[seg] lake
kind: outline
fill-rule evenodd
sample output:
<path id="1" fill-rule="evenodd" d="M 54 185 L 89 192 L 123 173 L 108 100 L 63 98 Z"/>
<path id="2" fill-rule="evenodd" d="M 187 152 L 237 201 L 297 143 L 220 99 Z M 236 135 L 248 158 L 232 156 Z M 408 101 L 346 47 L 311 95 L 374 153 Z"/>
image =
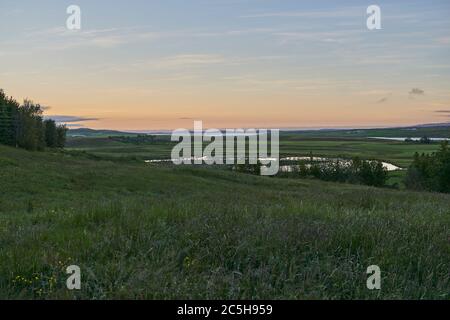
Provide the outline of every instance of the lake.
<path id="1" fill-rule="evenodd" d="M 410 139 L 411 141 L 415 141 L 417 142 L 421 140 L 423 138 L 413 137 L 414 138 L 408 137 L 369 137 L 369 139 L 387 140 L 396 141 L 405 141 L 406 139 Z M 432 141 L 438 142 L 441 141 L 450 141 L 450 138 L 428 138 Z"/>
<path id="2" fill-rule="evenodd" d="M 280 158 L 280 161 L 286 162 L 289 161 L 308 161 L 312 160 L 313 162 L 324 163 L 339 161 L 346 163 L 350 163 L 350 160 L 338 158 L 314 157 L 301 156 L 299 157 L 288 157 Z M 297 170 L 300 166 L 297 164 L 291 164 L 289 165 L 284 165 L 280 166 L 280 172 L 293 172 Z M 391 163 L 386 162 L 382 162 L 384 168 L 388 171 L 393 171 L 404 170 L 404 169 L 395 165 Z M 145 160 L 145 163 L 165 163 L 172 162 L 172 159 L 155 159 L 151 160 Z M 192 160 L 190 161 L 199 160 L 207 160 L 207 157 L 196 158 L 192 157 L 190 158 L 185 158 L 182 160 Z M 259 160 L 264 161 L 270 160 L 271 162 L 276 160 L 273 158 L 259 158 Z"/>

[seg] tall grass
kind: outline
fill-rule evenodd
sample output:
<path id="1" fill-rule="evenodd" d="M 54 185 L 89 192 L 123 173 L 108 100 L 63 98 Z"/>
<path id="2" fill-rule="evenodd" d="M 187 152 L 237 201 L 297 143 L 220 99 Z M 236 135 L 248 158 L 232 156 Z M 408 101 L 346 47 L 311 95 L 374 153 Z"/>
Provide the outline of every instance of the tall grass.
<path id="1" fill-rule="evenodd" d="M 148 299 L 197 298 L 250 299 L 449 299 L 450 241 L 450 195 L 396 191 L 307 180 L 289 180 L 252 176 L 212 169 L 192 168 L 163 168 L 141 164 L 89 160 L 64 154 L 35 153 L 0 147 L 0 297 L 34 299 L 78 298 L 99 299 L 125 298 Z M 82 273 L 82 291 L 68 291 L 65 286 L 65 267 L 71 264 L 80 265 Z M 371 291 L 366 288 L 366 268 L 373 264 L 380 265 L 382 272 L 382 290 Z"/>

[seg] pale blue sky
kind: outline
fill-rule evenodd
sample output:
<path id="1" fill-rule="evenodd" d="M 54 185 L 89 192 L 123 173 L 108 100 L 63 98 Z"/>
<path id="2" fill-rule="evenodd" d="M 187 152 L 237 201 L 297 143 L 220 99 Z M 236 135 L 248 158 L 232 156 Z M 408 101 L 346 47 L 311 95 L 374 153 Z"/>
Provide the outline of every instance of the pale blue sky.
<path id="1" fill-rule="evenodd" d="M 449 113 L 435 111 L 450 110 L 450 1 L 265 1 L 261 0 L 109 1 L 90 0 L 86 1 L 18 1 L 2 0 L 0 4 L 0 86 L 9 94 L 21 99 L 27 96 L 50 107 L 51 114 L 95 118 L 99 121 L 79 122 L 83 126 L 125 129 L 159 129 L 179 127 L 194 118 L 206 121 L 206 126 L 229 126 L 312 127 L 390 125 L 448 121 Z M 66 9 L 71 4 L 80 5 L 82 12 L 82 30 L 74 32 L 65 29 Z M 382 12 L 382 30 L 369 31 L 366 27 L 366 7 L 372 4 L 380 5 Z"/>

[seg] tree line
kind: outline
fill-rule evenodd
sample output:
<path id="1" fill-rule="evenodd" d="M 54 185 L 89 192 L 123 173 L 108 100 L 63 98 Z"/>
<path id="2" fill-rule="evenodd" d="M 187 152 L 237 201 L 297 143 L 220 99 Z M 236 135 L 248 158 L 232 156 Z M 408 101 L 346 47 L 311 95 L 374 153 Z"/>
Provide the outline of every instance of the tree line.
<path id="1" fill-rule="evenodd" d="M 51 119 L 44 120 L 43 115 L 43 108 L 38 104 L 36 104 L 29 100 L 25 100 L 22 104 L 18 103 L 14 98 L 6 96 L 3 90 L 0 89 L 0 144 L 12 146 L 34 151 L 40 151 L 46 148 L 63 148 L 66 141 L 67 126 L 63 125 L 57 125 L 55 121 Z"/>
<path id="2" fill-rule="evenodd" d="M 408 189 L 432 191 L 450 193 L 450 150 L 448 141 L 444 141 L 437 152 L 430 154 L 420 153 L 415 153 L 413 162 L 409 168 L 405 180 L 405 184 Z"/>
<path id="3" fill-rule="evenodd" d="M 159 137 L 151 135 L 147 135 L 143 134 L 145 135 L 129 136 L 110 136 L 109 139 L 114 141 L 138 145 L 144 145 L 149 143 L 153 143 L 159 140 L 160 141 L 165 141 L 168 139 L 163 136 Z"/>
<path id="4" fill-rule="evenodd" d="M 429 144 L 433 143 L 432 142 L 432 141 L 429 137 L 425 136 L 424 136 L 419 139 L 420 140 L 415 140 L 410 137 L 409 137 L 405 139 L 405 142 L 412 143 Z"/>
<path id="5" fill-rule="evenodd" d="M 306 161 L 301 161 L 299 166 L 298 173 L 300 177 L 313 177 L 321 180 L 345 183 L 359 184 L 380 187 L 385 186 L 388 176 L 387 171 L 384 167 L 382 162 L 379 161 L 363 160 L 358 157 L 355 157 L 350 160 L 341 160 L 329 161 L 322 163 L 315 163 L 311 162 L 309 165 Z"/>
<path id="6" fill-rule="evenodd" d="M 314 161 L 311 153 L 311 160 L 300 160 L 298 167 L 294 166 L 292 172 L 286 173 L 281 171 L 277 176 L 284 177 L 314 178 L 326 181 L 357 184 L 379 187 L 385 186 L 388 178 L 388 174 L 381 161 L 373 160 L 363 160 L 358 157 L 348 160 L 343 160 L 337 159 L 334 161 Z M 240 164 L 233 167 L 235 171 L 249 174 L 260 175 L 262 163 L 259 160 L 257 164 Z"/>

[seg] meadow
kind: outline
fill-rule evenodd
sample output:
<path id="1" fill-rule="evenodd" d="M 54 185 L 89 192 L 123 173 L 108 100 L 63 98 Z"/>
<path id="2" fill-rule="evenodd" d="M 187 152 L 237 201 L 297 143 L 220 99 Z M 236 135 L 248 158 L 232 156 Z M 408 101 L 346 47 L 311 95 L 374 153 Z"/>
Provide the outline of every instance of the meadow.
<path id="1" fill-rule="evenodd" d="M 317 157 L 325 157 L 349 159 L 356 157 L 368 160 L 377 160 L 387 162 L 404 169 L 408 168 L 412 161 L 415 152 L 424 153 L 433 153 L 439 148 L 439 143 L 425 144 L 410 142 L 379 140 L 364 138 L 348 138 L 342 136 L 346 133 L 341 132 L 336 137 L 323 137 L 318 133 L 313 137 L 309 132 L 306 136 L 302 133 L 282 133 L 280 139 L 280 157 L 305 156 L 313 155 Z M 131 159 L 139 161 L 158 159 L 169 159 L 172 149 L 177 143 L 170 141 L 170 136 L 155 136 L 153 142 L 137 144 L 123 141 L 114 136 L 100 136 L 96 135 L 88 137 L 69 137 L 66 150 L 76 152 L 83 152 L 92 157 L 102 159 L 127 161 Z M 388 175 L 387 185 L 402 188 L 406 171 L 392 171 Z"/>
<path id="2" fill-rule="evenodd" d="M 366 159 L 385 161 L 404 168 L 408 167 L 412 160 L 415 152 L 424 153 L 429 153 L 434 152 L 439 148 L 439 143 L 428 144 L 410 143 L 395 141 L 374 140 L 363 138 L 307 138 L 300 135 L 292 135 L 281 136 L 280 143 L 280 157 L 297 156 L 309 156 L 312 152 L 313 156 L 334 157 L 351 158 L 356 156 Z M 170 154 L 172 149 L 177 143 L 171 142 L 169 136 L 159 136 L 155 142 L 142 144 L 136 144 L 119 141 L 109 137 L 73 138 L 69 138 L 67 144 L 67 149 L 75 151 L 84 151 L 90 154 L 105 158 L 123 158 L 128 159 L 133 158 L 142 160 L 151 159 L 170 159 Z"/>
<path id="3" fill-rule="evenodd" d="M 78 147 L 67 151 L 30 152 L 0 145 L 0 298 L 7 299 L 126 299 L 242 299 L 449 299 L 450 287 L 450 195 L 382 189 L 356 185 L 330 183 L 306 179 L 285 179 L 247 175 L 216 168 L 150 165 L 133 156 L 137 154 L 144 156 L 164 155 L 167 142 L 161 141 L 155 146 L 125 146 L 111 140 L 107 146 L 102 140 L 78 141 Z M 67 291 L 65 267 L 72 264 L 80 265 L 82 272 L 82 291 Z M 382 269 L 382 290 L 369 291 L 366 287 L 366 268 L 374 263 Z M 347 151 L 377 155 L 377 142 L 346 141 Z M 387 155 L 393 159 L 406 160 L 411 152 L 407 146 Z M 298 152 L 313 148 L 287 142 L 282 148 Z M 379 142 L 392 149 L 391 143 Z"/>

